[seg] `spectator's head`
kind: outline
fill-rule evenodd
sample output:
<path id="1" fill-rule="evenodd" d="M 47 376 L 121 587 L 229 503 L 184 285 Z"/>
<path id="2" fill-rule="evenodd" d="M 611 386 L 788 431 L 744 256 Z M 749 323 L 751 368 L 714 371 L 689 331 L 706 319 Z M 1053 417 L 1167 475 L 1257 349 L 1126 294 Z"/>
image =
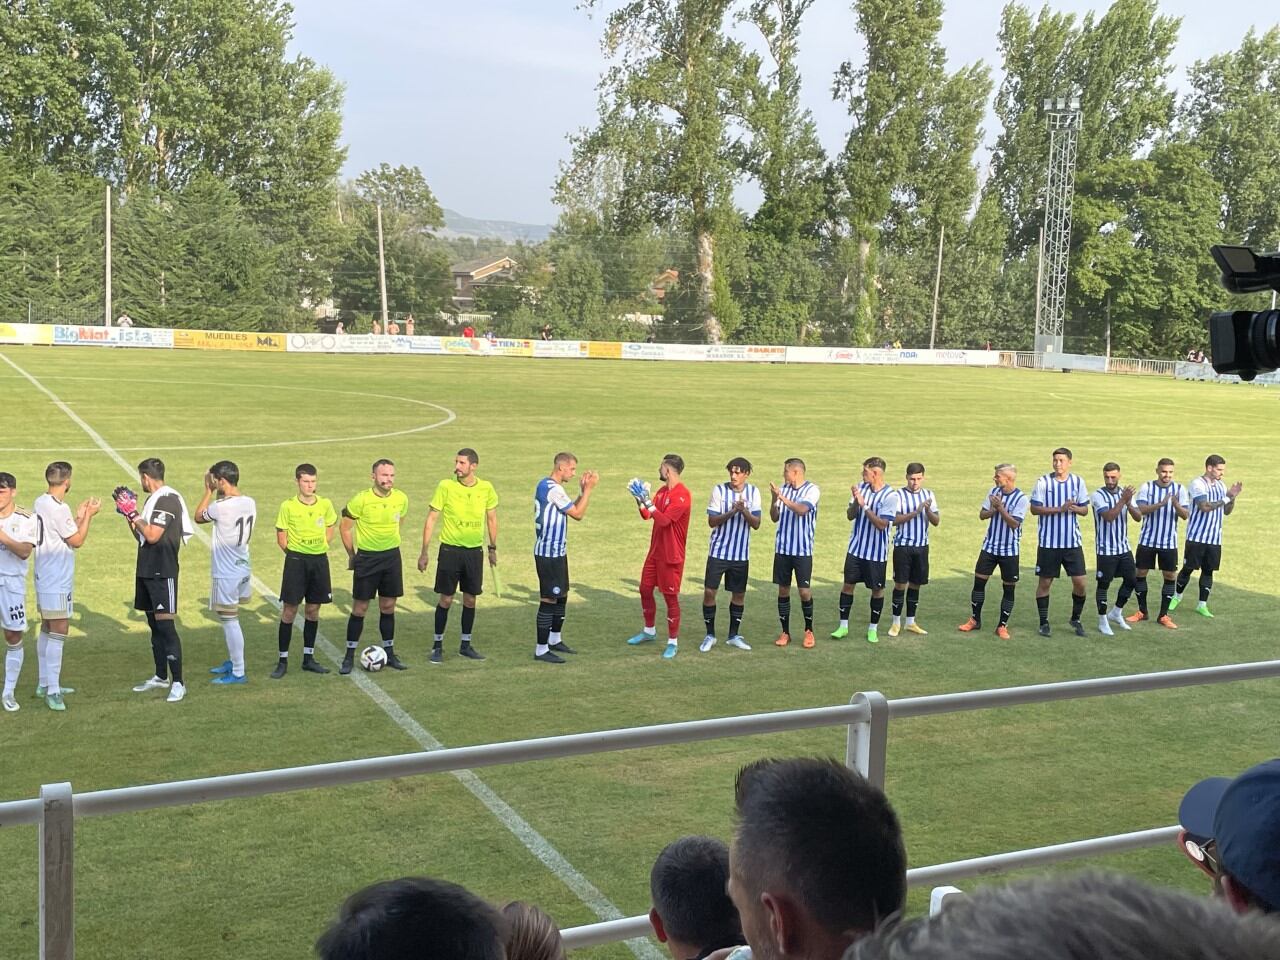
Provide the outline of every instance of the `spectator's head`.
<path id="1" fill-rule="evenodd" d="M 1179 811 L 1179 820 L 1195 848 L 1187 847 L 1194 857 L 1197 851 L 1217 881 L 1224 896 L 1234 909 L 1241 912 L 1256 908 L 1271 913 L 1280 913 L 1280 759 L 1273 759 L 1250 768 L 1233 780 L 1223 777 L 1206 779 L 1193 786 L 1182 800 Z"/>
<path id="2" fill-rule="evenodd" d="M 335 921 L 316 942 L 316 952 L 321 960 L 499 960 L 505 960 L 505 920 L 491 905 L 458 885 L 421 876 L 376 883 L 359 891 L 344 902 Z"/>
<path id="3" fill-rule="evenodd" d="M 549 915 L 536 906 L 520 901 L 513 901 L 506 904 L 501 911 L 506 924 L 506 960 L 565 960 L 565 952 L 559 929 Z"/>
<path id="4" fill-rule="evenodd" d="M 844 960 L 1126 960 L 1248 960 L 1280 956 L 1280 925 L 1266 918 L 1234 916 L 1224 905 L 1185 893 L 1154 888 L 1119 874 L 1086 873 L 1068 877 L 1032 879 L 1005 886 L 985 888 L 970 896 L 951 897 L 937 916 L 915 920 L 861 940 L 850 948 Z"/>
<path id="5" fill-rule="evenodd" d="M 852 941 L 876 929 L 903 909 L 906 889 L 906 858 L 898 820 L 884 794 L 866 779 L 833 759 L 760 760 L 741 769 L 737 780 L 736 803 L 739 821 L 731 855 L 730 893 L 741 915 L 744 933 L 758 960 L 802 959 L 837 960 Z"/>
<path id="6" fill-rule="evenodd" d="M 649 916 L 657 938 L 666 945 L 675 960 L 689 960 L 717 949 L 738 945 L 744 942 L 737 909 L 729 898 L 727 887 L 729 876 L 729 850 L 721 840 L 705 836 L 687 836 L 674 841 L 661 851 L 651 871 L 650 886 L 653 905 Z"/>

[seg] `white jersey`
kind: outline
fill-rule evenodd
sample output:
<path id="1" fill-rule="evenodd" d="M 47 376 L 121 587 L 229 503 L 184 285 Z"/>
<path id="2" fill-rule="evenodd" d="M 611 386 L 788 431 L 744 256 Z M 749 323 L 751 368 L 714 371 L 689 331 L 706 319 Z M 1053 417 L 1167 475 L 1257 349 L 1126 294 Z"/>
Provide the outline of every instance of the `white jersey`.
<path id="1" fill-rule="evenodd" d="M 70 506 L 45 492 L 34 502 L 34 511 L 37 523 L 37 535 L 36 548 L 33 553 L 36 589 L 38 593 L 71 593 L 75 566 L 75 551 L 64 541 L 76 533 L 78 528 Z"/>
<path id="2" fill-rule="evenodd" d="M 20 543 L 36 544 L 38 536 L 37 517 L 15 508 L 10 515 L 0 520 L 0 528 L 10 539 Z M 0 544 L 0 576 L 22 578 L 24 582 L 28 571 L 28 560 L 20 558 L 9 550 L 6 546 Z"/>
<path id="3" fill-rule="evenodd" d="M 250 575 L 249 543 L 256 518 L 256 504 L 252 498 L 242 495 L 235 495 L 211 502 L 202 515 L 213 523 L 212 576 L 215 580 L 237 580 Z"/>

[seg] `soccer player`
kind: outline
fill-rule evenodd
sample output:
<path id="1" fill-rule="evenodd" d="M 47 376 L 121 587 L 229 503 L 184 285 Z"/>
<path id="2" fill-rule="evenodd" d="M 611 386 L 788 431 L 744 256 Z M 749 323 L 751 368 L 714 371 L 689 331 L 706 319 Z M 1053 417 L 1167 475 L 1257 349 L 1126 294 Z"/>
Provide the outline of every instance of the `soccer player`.
<path id="1" fill-rule="evenodd" d="M 1120 466 L 1114 462 L 1109 462 L 1103 466 L 1104 485 L 1096 490 L 1090 498 L 1094 516 L 1097 578 L 1096 599 L 1099 632 L 1108 636 L 1115 635 L 1110 625 L 1112 621 L 1124 629 L 1129 629 L 1121 611 L 1136 586 L 1134 558 L 1129 545 L 1128 523 L 1136 490 L 1131 486 L 1120 487 Z M 1118 575 L 1121 579 L 1114 608 L 1108 611 L 1107 596 L 1110 584 Z"/>
<path id="2" fill-rule="evenodd" d="M 904 600 L 906 611 L 905 628 L 910 632 L 924 636 L 928 633 L 915 622 L 920 587 L 928 583 L 929 567 L 929 527 L 939 525 L 940 515 L 935 493 L 923 487 L 925 472 L 923 463 L 914 462 L 907 464 L 905 476 L 906 485 L 898 491 L 900 512 L 894 518 L 892 620 L 889 637 L 897 637 L 901 631 Z"/>
<path id="3" fill-rule="evenodd" d="M 38 523 L 36 517 L 16 506 L 14 499 L 17 489 L 16 477 L 9 473 L 0 471 L 0 620 L 6 645 L 5 658 L 5 678 L 0 703 L 7 712 L 15 712 L 20 709 L 15 692 L 24 658 L 23 637 L 26 627 L 25 605 L 27 584 L 28 560 L 38 539 Z"/>
<path id="4" fill-rule="evenodd" d="M 1160 612 L 1157 622 L 1170 629 L 1176 629 L 1176 625 L 1169 615 L 1170 603 L 1175 591 L 1174 579 L 1178 564 L 1178 521 L 1189 516 L 1190 502 L 1185 488 L 1174 480 L 1175 462 L 1167 457 L 1159 460 L 1156 469 L 1156 478 L 1145 482 L 1138 491 L 1132 511 L 1140 521 L 1139 544 L 1136 553 L 1136 580 L 1135 589 L 1139 610 L 1125 619 L 1126 624 L 1150 619 L 1147 601 L 1148 588 L 1146 579 L 1148 571 L 1158 566 L 1163 575 Z"/>
<path id="5" fill-rule="evenodd" d="M 759 528 L 761 521 L 761 500 L 758 488 L 747 481 L 752 469 L 750 462 L 742 457 L 735 457 L 726 465 L 730 480 L 713 487 L 707 513 L 711 534 L 704 580 L 703 615 L 707 633 L 700 647 L 700 652 L 708 652 L 715 644 L 716 596 L 722 579 L 731 596 L 727 645 L 744 650 L 751 649 L 740 634 L 749 570 L 749 552 L 751 532 Z"/>
<path id="6" fill-rule="evenodd" d="M 1238 481 L 1228 489 L 1222 479 L 1225 472 L 1226 459 L 1217 454 L 1208 456 L 1205 462 L 1205 473 L 1191 483 L 1189 493 L 1191 509 L 1187 527 L 1183 566 L 1177 577 L 1174 595 L 1170 603 L 1170 611 L 1176 608 L 1194 570 L 1199 569 L 1199 598 L 1194 612 L 1209 619 L 1214 618 L 1207 605 L 1213 581 L 1213 574 L 1220 566 L 1223 518 L 1232 513 L 1243 484 Z"/>
<path id="7" fill-rule="evenodd" d="M 975 576 L 971 593 L 971 616 L 958 628 L 962 633 L 981 629 L 981 612 L 984 604 L 986 584 L 992 573 L 999 567 L 1003 586 L 999 623 L 994 634 L 1001 639 L 1011 639 L 1007 625 L 1014 606 L 1016 585 L 1020 575 L 1019 560 L 1021 530 L 1028 507 L 1027 497 L 1017 486 L 1017 468 L 1014 464 L 1006 463 L 995 466 L 993 480 L 995 485 L 989 492 L 979 512 L 980 519 L 989 521 L 986 535 L 975 566 Z"/>
<path id="8" fill-rule="evenodd" d="M 813 648 L 816 642 L 813 632 L 813 602 L 811 584 L 814 537 L 820 497 L 820 488 L 806 479 L 806 465 L 800 458 L 790 458 L 784 462 L 782 487 L 770 482 L 771 501 L 770 518 L 777 526 L 772 580 L 778 587 L 778 614 L 782 630 L 774 645 L 785 647 L 790 641 L 790 593 L 793 574 L 799 594 L 805 626 L 802 645 L 806 649 Z"/>
<path id="9" fill-rule="evenodd" d="M 651 496 L 649 485 L 637 479 L 632 481 L 628 489 L 636 500 L 641 519 L 653 521 L 650 546 L 643 565 L 639 588 L 644 624 L 642 631 L 628 639 L 628 644 L 637 645 L 656 639 L 656 615 L 655 588 L 662 593 L 666 605 L 668 641 L 662 655 L 666 659 L 673 659 L 678 651 L 678 636 L 681 616 L 679 593 L 685 559 L 688 526 L 691 509 L 691 494 L 681 481 L 685 461 L 676 454 L 670 453 L 665 455 L 659 466 L 659 476 L 663 483 L 656 494 Z"/>
<path id="10" fill-rule="evenodd" d="M 378 459 L 371 467 L 371 487 L 353 496 L 343 509 L 339 532 L 353 572 L 352 605 L 346 632 L 346 650 L 338 672 L 350 675 L 370 601 L 377 595 L 379 612 L 379 632 L 389 668 L 400 670 L 409 669 L 397 656 L 394 649 L 396 601 L 403 593 L 403 573 L 400 549 L 402 524 L 407 514 L 408 497 L 395 486 L 395 465 L 389 459 Z"/>
<path id="11" fill-rule="evenodd" d="M 328 550 L 338 522 L 337 514 L 330 499 L 317 495 L 317 469 L 313 464 L 303 463 L 294 468 L 298 493 L 281 504 L 275 521 L 277 542 L 285 557 L 280 593 L 281 615 L 278 627 L 278 664 L 271 674 L 272 679 L 281 679 L 287 672 L 290 641 L 299 605 L 304 603 L 303 646 L 302 671 L 324 674 L 330 673 L 327 668 L 315 661 L 314 651 L 321 605 L 332 602 L 332 593 Z"/>
<path id="12" fill-rule="evenodd" d="M 567 550 L 567 518 L 581 521 L 587 510 L 591 493 L 599 479 L 597 471 L 585 471 L 579 483 L 580 492 L 576 499 L 571 500 L 562 485 L 575 477 L 578 460 L 572 453 L 562 452 L 555 454 L 552 473 L 540 480 L 535 490 L 534 505 L 535 527 L 534 561 L 539 581 L 540 601 L 536 616 L 535 660 L 553 664 L 566 662 L 560 654 L 573 654 L 577 652 L 563 642 L 561 633 L 565 619 L 569 581 Z"/>
<path id="13" fill-rule="evenodd" d="M 486 530 L 488 537 L 488 562 L 496 568 L 498 560 L 498 498 L 492 483 L 476 476 L 479 459 L 475 449 L 463 448 L 454 457 L 454 477 L 441 480 L 432 496 L 423 530 L 422 549 L 417 565 L 419 572 L 426 572 L 429 560 L 429 545 L 437 519 L 443 517 L 434 588 L 438 596 L 434 620 L 434 636 L 430 662 L 437 665 L 443 661 L 443 640 L 450 608 L 460 587 L 463 594 L 459 655 L 472 660 L 486 659 L 472 644 L 477 597 L 482 593 L 484 564 L 482 552 Z"/>
<path id="14" fill-rule="evenodd" d="M 244 635 L 239 619 L 239 607 L 251 598 L 251 572 L 249 545 L 256 518 L 256 503 L 252 498 L 241 494 L 238 487 L 239 471 L 235 463 L 223 459 L 212 465 L 204 476 L 204 492 L 195 512 L 196 523 L 213 525 L 211 572 L 212 576 L 209 606 L 221 622 L 229 658 L 209 671 L 215 675 L 211 682 L 220 685 L 247 684 L 244 656 Z"/>
<path id="15" fill-rule="evenodd" d="M 887 561 L 889 528 L 900 509 L 898 494 L 884 479 L 885 461 L 877 456 L 863 460 L 861 483 L 851 486 L 851 497 L 847 509 L 847 518 L 853 522 L 844 565 L 843 583 L 839 600 L 839 625 L 831 635 L 834 639 L 846 638 L 854 591 L 856 583 L 863 583 L 872 591 L 869 603 L 870 617 L 866 638 L 869 643 L 878 643 L 878 625 L 882 614 Z"/>
<path id="16" fill-rule="evenodd" d="M 1090 498 L 1083 478 L 1071 472 L 1072 454 L 1068 448 L 1059 447 L 1052 454 L 1052 471 L 1039 478 L 1033 490 L 1030 502 L 1030 512 L 1039 518 L 1036 569 L 1038 580 L 1036 599 L 1039 616 L 1039 635 L 1050 637 L 1049 613 L 1050 591 L 1053 582 L 1064 569 L 1072 583 L 1072 606 L 1070 623 L 1077 636 L 1086 636 L 1080 619 L 1086 600 L 1086 568 L 1078 517 L 1088 513 Z"/>
<path id="17" fill-rule="evenodd" d="M 151 678 L 133 687 L 134 693 L 168 688 L 167 702 L 175 703 L 184 699 L 186 690 L 183 680 L 182 647 L 175 620 L 176 615 L 180 549 L 193 535 L 194 529 L 184 500 L 176 490 L 165 483 L 165 465 L 159 458 L 146 458 L 138 464 L 140 485 L 147 498 L 140 510 L 135 492 L 124 486 L 114 488 L 113 497 L 117 511 L 123 515 L 138 544 L 136 564 L 134 608 L 145 613 L 151 632 L 154 672 Z"/>
<path id="18" fill-rule="evenodd" d="M 37 522 L 37 541 L 34 553 L 34 572 L 38 610 L 41 618 L 41 628 L 37 642 L 39 681 L 35 696 L 44 696 L 47 707 L 56 711 L 65 711 L 64 694 L 75 691 L 61 685 L 61 667 L 73 606 L 73 586 L 76 550 L 85 542 L 91 521 L 101 507 L 101 501 L 93 496 L 80 504 L 74 516 L 65 501 L 71 486 L 72 466 L 64 461 L 55 461 L 47 466 L 45 473 L 47 492 L 35 500 L 34 511 Z"/>

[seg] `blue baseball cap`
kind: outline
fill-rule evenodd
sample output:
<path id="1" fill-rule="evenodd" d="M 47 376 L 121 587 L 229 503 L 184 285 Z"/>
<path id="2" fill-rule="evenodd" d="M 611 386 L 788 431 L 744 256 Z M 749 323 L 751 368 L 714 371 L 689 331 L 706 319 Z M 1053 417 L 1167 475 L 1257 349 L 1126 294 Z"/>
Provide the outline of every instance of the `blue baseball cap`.
<path id="1" fill-rule="evenodd" d="M 1219 777 L 1203 780 L 1190 788 L 1179 806 L 1179 820 L 1183 828 L 1196 839 L 1215 841 L 1219 858 L 1225 871 L 1238 881 L 1270 911 L 1280 913 L 1280 759 L 1272 759 L 1250 768 L 1234 779 Z"/>

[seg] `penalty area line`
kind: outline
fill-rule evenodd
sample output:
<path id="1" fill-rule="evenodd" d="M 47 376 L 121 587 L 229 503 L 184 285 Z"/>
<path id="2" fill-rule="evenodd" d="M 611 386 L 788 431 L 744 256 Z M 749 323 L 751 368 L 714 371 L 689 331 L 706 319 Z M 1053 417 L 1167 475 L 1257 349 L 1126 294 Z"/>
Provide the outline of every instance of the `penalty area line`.
<path id="1" fill-rule="evenodd" d="M 557 849 L 477 775 L 470 769 L 450 772 L 527 850 L 559 879 L 601 920 L 623 919 L 626 915 L 560 853 Z M 444 745 L 416 720 L 383 689 L 361 673 L 353 673 L 350 678 L 394 723 L 425 751 L 441 750 Z M 135 468 L 88 423 L 40 381 L 1 352 L 0 359 L 24 378 L 88 435 L 98 449 L 110 458 L 132 479 Z M 625 942 L 637 960 L 661 960 L 662 954 L 647 938 L 634 938 Z M 337 646 L 322 635 L 317 635 L 317 644 L 329 659 L 337 665 L 342 655 Z M 254 574 L 251 578 L 253 587 L 278 610 L 280 601 L 261 579 Z M 196 527 L 196 537 L 209 548 L 212 542 L 202 528 Z"/>

